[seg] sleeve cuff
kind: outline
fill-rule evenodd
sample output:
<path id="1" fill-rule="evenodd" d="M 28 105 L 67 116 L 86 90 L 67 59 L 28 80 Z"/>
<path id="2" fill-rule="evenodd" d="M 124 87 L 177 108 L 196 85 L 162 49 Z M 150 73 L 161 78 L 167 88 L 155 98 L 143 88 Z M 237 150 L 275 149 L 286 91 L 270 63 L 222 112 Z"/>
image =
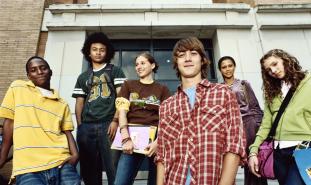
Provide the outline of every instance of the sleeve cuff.
<path id="1" fill-rule="evenodd" d="M 164 162 L 163 158 L 162 158 L 157 155 L 156 155 L 154 159 L 154 163 L 158 163 L 159 162 L 164 163 Z"/>
<path id="2" fill-rule="evenodd" d="M 245 165 L 247 162 L 247 155 L 245 149 L 243 147 L 232 144 L 231 146 L 230 144 L 224 152 L 225 153 L 229 153 L 227 152 L 233 153 L 240 156 L 241 158 L 241 162 L 240 162 L 241 164 L 239 165 Z"/>
<path id="3" fill-rule="evenodd" d="M 116 100 L 116 109 L 119 110 L 123 109 L 124 110 L 129 111 L 130 104 L 129 100 L 126 100 L 128 99 L 122 97 L 118 97 Z"/>

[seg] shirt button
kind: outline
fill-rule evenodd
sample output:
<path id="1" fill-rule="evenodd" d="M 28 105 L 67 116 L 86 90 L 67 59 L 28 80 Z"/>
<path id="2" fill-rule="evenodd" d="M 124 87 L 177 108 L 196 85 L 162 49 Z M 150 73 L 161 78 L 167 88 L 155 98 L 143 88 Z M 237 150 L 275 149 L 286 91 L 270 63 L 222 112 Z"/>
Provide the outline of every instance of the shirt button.
<path id="1" fill-rule="evenodd" d="M 194 140 L 191 138 L 188 140 L 192 142 Z"/>

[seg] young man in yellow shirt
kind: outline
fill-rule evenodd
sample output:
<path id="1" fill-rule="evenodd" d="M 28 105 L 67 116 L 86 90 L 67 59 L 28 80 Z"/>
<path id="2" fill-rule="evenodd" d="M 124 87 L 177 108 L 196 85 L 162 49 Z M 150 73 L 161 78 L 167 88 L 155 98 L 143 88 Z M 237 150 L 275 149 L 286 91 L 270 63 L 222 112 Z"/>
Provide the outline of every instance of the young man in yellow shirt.
<path id="1" fill-rule="evenodd" d="M 10 86 L 4 98 L 0 108 L 0 117 L 4 118 L 4 131 L 2 147 L 0 155 L 0 169 L 6 161 L 8 152 L 12 144 L 14 144 L 13 152 L 13 168 L 12 177 L 16 179 L 16 185 L 41 185 L 52 184 L 73 185 L 80 184 L 80 178 L 75 168 L 78 158 L 78 152 L 71 131 L 74 129 L 68 104 L 62 99 L 61 99 L 56 91 L 50 88 L 50 80 L 52 75 L 52 71 L 46 61 L 40 57 L 34 56 L 29 59 L 26 64 L 27 77 L 30 81 L 15 80 Z"/>

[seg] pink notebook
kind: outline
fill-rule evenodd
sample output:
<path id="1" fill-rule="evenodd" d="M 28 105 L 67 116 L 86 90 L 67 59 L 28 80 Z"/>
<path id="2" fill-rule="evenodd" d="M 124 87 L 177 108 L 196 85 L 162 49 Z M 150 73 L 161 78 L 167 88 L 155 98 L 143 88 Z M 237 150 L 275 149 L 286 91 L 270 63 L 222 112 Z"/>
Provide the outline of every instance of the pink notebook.
<path id="1" fill-rule="evenodd" d="M 133 124 L 129 124 L 128 128 L 129 130 L 130 136 L 134 144 L 134 152 L 138 153 L 145 154 L 146 152 L 145 148 L 152 142 L 155 140 L 156 131 L 157 127 L 156 126 L 152 126 Z M 122 138 L 120 132 L 120 128 L 117 129 L 116 135 L 113 142 L 111 146 L 111 150 L 112 149 L 122 150 Z"/>

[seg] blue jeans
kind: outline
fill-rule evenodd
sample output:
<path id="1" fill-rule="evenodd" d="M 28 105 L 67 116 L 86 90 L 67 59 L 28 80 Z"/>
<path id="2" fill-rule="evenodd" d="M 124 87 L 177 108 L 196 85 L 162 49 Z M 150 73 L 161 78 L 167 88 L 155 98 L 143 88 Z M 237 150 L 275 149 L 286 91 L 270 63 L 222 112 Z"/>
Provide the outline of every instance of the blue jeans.
<path id="1" fill-rule="evenodd" d="M 295 147 L 288 147 L 290 148 L 276 149 L 274 151 L 274 172 L 277 179 L 280 185 L 305 185 L 299 173 L 299 171 L 292 155 L 294 150 L 295 150 Z"/>
<path id="2" fill-rule="evenodd" d="M 106 170 L 109 185 L 113 185 L 116 170 L 118 155 L 118 151 L 110 149 L 111 143 L 110 139 L 107 133 L 110 123 L 111 122 L 91 123 L 83 123 L 78 127 L 77 136 L 77 141 L 79 150 L 80 160 L 80 169 L 81 175 L 85 185 L 102 185 L 102 171 Z"/>
<path id="3" fill-rule="evenodd" d="M 70 164 L 67 163 L 61 168 L 56 167 L 51 169 L 37 172 L 29 173 L 18 175 L 16 177 L 16 185 L 79 185 L 81 184 L 79 175 L 78 174 L 75 167 Z"/>
<path id="4" fill-rule="evenodd" d="M 134 153 L 131 155 L 123 153 L 122 153 L 119 161 L 118 164 L 117 172 L 115 181 L 114 185 L 132 185 L 134 182 L 136 176 L 142 163 L 145 158 L 148 158 L 149 173 L 148 176 L 148 185 L 155 185 L 156 183 L 156 166 L 154 162 L 154 157 L 146 157 L 146 156 L 142 154 Z"/>

